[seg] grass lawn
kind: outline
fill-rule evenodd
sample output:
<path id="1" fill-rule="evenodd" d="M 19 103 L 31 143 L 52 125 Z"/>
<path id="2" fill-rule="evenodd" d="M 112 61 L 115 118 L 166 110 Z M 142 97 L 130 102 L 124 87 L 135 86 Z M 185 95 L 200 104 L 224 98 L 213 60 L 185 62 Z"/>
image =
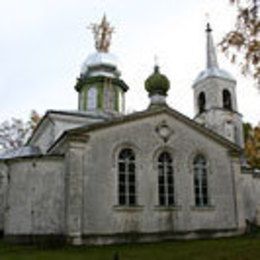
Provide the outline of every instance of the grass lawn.
<path id="1" fill-rule="evenodd" d="M 260 236 L 243 236 L 245 237 L 228 238 L 209 240 L 175 241 L 150 244 L 135 244 L 111 246 L 103 246 L 97 247 L 93 246 L 89 247 L 64 247 L 57 249 L 42 249 L 32 246 L 17 246 L 6 244 L 0 241 L 0 260 L 60 260 L 115 260 L 114 255 L 117 251 L 119 255 L 119 260 L 169 260 L 176 259 L 187 260 L 185 259 L 214 260 L 218 259 L 225 260 L 229 259 L 242 260 L 260 259 Z"/>

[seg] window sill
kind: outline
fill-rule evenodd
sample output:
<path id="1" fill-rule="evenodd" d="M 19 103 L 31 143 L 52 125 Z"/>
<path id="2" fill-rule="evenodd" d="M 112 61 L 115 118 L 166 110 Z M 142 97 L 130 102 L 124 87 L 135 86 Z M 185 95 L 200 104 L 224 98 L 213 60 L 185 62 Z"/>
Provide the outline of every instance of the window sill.
<path id="1" fill-rule="evenodd" d="M 176 205 L 174 206 L 163 206 L 157 205 L 159 206 L 155 206 L 154 209 L 154 210 L 159 211 L 176 211 L 181 210 L 181 206 Z"/>
<path id="2" fill-rule="evenodd" d="M 145 206 L 139 205 L 117 205 L 113 206 L 114 210 L 119 211 L 124 211 L 131 212 L 142 211 L 144 207 Z"/>
<path id="3" fill-rule="evenodd" d="M 212 205 L 208 205 L 206 206 L 191 206 L 191 210 L 196 211 L 202 211 L 200 212 L 207 211 L 214 211 L 215 209 L 216 208 Z"/>

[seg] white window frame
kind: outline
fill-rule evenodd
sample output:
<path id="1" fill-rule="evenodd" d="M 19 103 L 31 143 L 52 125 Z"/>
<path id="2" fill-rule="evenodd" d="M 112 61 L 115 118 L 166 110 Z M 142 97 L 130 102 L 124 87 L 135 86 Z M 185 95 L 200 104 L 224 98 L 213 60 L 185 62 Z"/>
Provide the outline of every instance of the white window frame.
<path id="1" fill-rule="evenodd" d="M 121 149 L 118 155 L 117 171 L 118 175 L 118 205 L 123 206 L 136 206 L 137 204 L 137 192 L 136 187 L 137 189 L 136 180 L 136 164 L 135 155 L 134 151 L 130 148 L 123 148 L 125 149 Z M 128 152 L 128 155 L 124 158 L 119 158 L 122 157 L 123 152 Z M 130 190 L 133 189 L 132 191 Z"/>
<path id="2" fill-rule="evenodd" d="M 193 170 L 194 196 L 194 202 L 196 207 L 208 207 L 209 205 L 209 197 L 208 176 L 208 164 L 207 160 L 204 155 L 199 154 L 194 157 L 193 164 Z"/>
<path id="3" fill-rule="evenodd" d="M 175 204 L 175 200 L 174 177 L 174 173 L 173 162 L 172 157 L 170 153 L 166 151 L 164 151 L 159 154 L 157 161 L 158 179 L 158 196 L 159 206 L 174 206 Z"/>

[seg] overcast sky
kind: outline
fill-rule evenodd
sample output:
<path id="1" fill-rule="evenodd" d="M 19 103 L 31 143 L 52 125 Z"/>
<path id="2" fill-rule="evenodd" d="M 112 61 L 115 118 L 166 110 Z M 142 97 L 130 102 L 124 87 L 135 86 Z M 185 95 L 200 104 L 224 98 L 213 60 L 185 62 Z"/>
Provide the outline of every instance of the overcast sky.
<path id="1" fill-rule="evenodd" d="M 146 108 L 148 104 L 147 94 L 144 89 L 144 80 L 151 74 L 154 64 L 154 55 L 158 56 L 161 72 L 167 75 L 171 82 L 171 88 L 168 98 L 168 104 L 188 116 L 193 118 L 193 94 L 191 86 L 198 73 L 205 68 L 205 35 L 206 13 L 208 13 L 212 24 L 215 43 L 220 42 L 222 36 L 231 28 L 234 21 L 234 13 L 227 0 L 123 0 L 0 0 L 0 121 L 14 117 L 28 118 L 30 110 L 34 109 L 42 114 L 49 109 L 65 109 L 72 110 L 77 109 L 77 95 L 74 86 L 82 64 L 88 55 L 95 51 L 94 46 L 93 35 L 86 27 L 91 23 L 100 21 L 104 12 L 116 31 L 113 36 L 111 50 L 119 58 L 122 77 L 130 87 L 126 97 L 127 111 L 141 110 Z M 255 124 L 260 121 L 260 95 L 254 87 L 252 80 L 241 77 L 238 69 L 229 63 L 222 53 L 218 52 L 219 65 L 232 73 L 238 80 L 237 90 L 239 110 L 244 116 L 244 120 Z"/>

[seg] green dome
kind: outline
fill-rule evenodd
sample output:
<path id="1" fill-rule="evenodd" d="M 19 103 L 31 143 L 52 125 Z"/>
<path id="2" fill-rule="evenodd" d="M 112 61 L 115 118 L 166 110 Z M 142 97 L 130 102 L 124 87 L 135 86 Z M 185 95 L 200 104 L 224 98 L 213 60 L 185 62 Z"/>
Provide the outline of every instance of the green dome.
<path id="1" fill-rule="evenodd" d="M 154 73 L 146 79 L 145 84 L 145 88 L 149 94 L 149 96 L 156 95 L 156 94 L 166 96 L 168 91 L 170 87 L 170 83 L 168 79 L 165 75 L 161 74 L 160 73 L 159 68 L 160 67 L 156 66 L 154 68 Z"/>

